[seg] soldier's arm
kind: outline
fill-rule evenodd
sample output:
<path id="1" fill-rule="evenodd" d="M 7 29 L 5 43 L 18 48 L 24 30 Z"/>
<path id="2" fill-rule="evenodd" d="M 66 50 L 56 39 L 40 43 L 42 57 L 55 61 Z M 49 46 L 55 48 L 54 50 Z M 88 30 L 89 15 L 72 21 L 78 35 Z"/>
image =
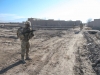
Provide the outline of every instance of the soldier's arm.
<path id="1" fill-rule="evenodd" d="M 30 32 L 33 33 L 33 37 L 34 35 L 34 33 L 32 32 L 37 31 L 30 28 Z"/>
<path id="2" fill-rule="evenodd" d="M 35 30 L 26 30 L 22 32 L 24 33 L 22 34 L 33 32 Z"/>
<path id="3" fill-rule="evenodd" d="M 34 33 L 33 33 L 35 30 L 30 29 L 31 32 L 29 34 L 29 39 L 31 39 L 34 35 Z"/>

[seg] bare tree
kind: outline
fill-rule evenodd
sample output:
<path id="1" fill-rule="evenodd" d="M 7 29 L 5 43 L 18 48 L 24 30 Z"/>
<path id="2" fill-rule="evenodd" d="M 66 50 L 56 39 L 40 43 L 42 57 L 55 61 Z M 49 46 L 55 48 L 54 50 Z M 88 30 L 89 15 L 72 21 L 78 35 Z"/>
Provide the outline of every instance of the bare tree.
<path id="1" fill-rule="evenodd" d="M 87 23 L 91 22 L 92 20 L 92 18 L 89 18 L 87 21 Z"/>

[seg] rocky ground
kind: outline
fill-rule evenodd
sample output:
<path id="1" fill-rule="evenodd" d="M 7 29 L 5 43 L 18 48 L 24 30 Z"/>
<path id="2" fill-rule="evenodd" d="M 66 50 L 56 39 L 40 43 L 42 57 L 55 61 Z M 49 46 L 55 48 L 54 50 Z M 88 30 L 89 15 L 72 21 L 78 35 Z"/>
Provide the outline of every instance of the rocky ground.
<path id="1" fill-rule="evenodd" d="M 84 31 L 86 30 L 80 31 L 79 32 L 79 28 L 64 30 L 38 30 L 34 32 L 35 36 L 30 40 L 31 47 L 30 48 L 30 58 L 33 59 L 25 62 L 27 63 L 23 64 L 20 61 L 20 40 L 17 38 L 16 33 L 16 28 L 12 29 L 10 29 L 0 28 L 0 75 L 100 75 L 99 72 L 99 68 L 98 66 L 94 67 L 92 67 L 92 63 L 94 63 L 99 57 L 99 44 L 96 40 L 100 41 L 96 38 L 93 38 L 96 36 L 93 34 L 89 34 Z M 95 41 L 93 41 L 91 43 L 91 39 Z"/>

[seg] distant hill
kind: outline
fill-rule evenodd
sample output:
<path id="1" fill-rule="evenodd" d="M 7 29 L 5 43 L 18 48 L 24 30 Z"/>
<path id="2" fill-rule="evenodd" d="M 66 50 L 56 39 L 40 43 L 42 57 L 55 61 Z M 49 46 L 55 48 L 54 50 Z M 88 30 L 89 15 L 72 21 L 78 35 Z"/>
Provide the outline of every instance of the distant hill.
<path id="1" fill-rule="evenodd" d="M 0 22 L 5 22 L 2 20 L 0 20 Z"/>
<path id="2" fill-rule="evenodd" d="M 0 22 L 22 22 L 27 20 L 27 18 L 20 18 L 20 19 L 8 20 L 0 20 Z"/>
<path id="3" fill-rule="evenodd" d="M 22 22 L 27 20 L 27 18 L 19 18 L 21 19 L 9 20 L 9 22 Z"/>

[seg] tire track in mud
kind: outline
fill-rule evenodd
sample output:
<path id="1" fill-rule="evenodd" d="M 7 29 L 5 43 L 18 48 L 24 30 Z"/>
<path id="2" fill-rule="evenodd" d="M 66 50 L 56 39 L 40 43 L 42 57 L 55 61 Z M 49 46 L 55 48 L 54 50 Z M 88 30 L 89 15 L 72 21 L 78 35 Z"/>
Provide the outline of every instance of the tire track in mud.
<path id="1" fill-rule="evenodd" d="M 49 61 L 47 65 L 45 65 L 38 75 L 74 75 L 73 69 L 75 60 L 75 54 L 74 56 L 75 49 L 74 51 L 75 47 L 76 46 L 74 46 L 77 40 L 77 36 L 72 36 L 72 38 L 66 39 L 61 43 L 63 44 L 56 53 L 52 56 L 50 61 Z"/>
<path id="2" fill-rule="evenodd" d="M 48 64 L 49 60 L 50 61 L 52 56 L 54 55 L 57 50 L 58 52 L 59 46 L 60 48 L 63 44 L 61 42 L 61 41 L 57 43 L 58 46 L 54 49 L 53 49 L 48 53 L 44 56 L 42 58 L 36 69 L 33 71 L 31 71 L 33 72 L 28 74 L 32 75 L 36 75 L 39 74 L 39 73 L 46 64 Z M 63 41 L 63 40 L 62 39 L 62 41 Z M 59 43 L 59 44 L 58 45 L 58 43 Z"/>

